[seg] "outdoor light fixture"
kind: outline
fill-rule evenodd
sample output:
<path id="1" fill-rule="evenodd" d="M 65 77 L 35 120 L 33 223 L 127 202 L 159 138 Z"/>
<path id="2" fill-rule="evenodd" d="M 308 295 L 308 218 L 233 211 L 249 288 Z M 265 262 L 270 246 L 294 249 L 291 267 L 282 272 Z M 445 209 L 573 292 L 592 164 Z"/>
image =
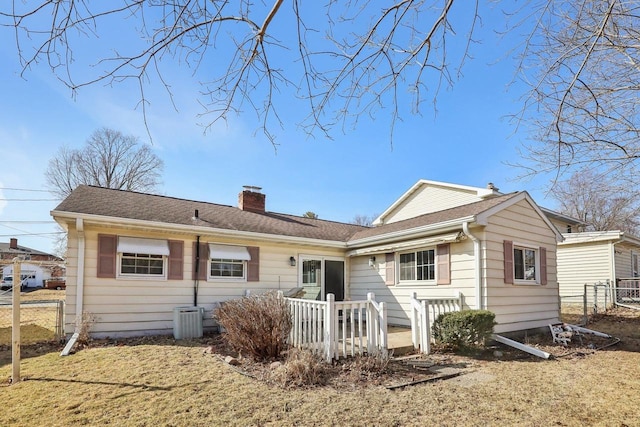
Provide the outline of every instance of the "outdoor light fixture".
<path id="1" fill-rule="evenodd" d="M 375 256 L 373 256 L 369 258 L 369 265 L 370 267 L 374 267 L 375 265 L 375 260 L 376 260 Z"/>
<path id="2" fill-rule="evenodd" d="M 289 259 L 290 265 L 294 267 L 296 266 L 296 260 L 294 256 L 291 256 Z"/>

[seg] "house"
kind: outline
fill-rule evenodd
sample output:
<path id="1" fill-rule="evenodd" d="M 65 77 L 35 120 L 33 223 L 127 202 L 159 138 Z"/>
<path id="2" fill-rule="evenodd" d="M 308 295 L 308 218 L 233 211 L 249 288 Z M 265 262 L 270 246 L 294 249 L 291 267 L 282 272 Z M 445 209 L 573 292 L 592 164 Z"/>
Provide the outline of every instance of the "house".
<path id="1" fill-rule="evenodd" d="M 376 219 L 374 228 L 266 211 L 266 196 L 256 187 L 245 188 L 239 195 L 238 207 L 81 185 L 51 212 L 56 221 L 68 230 L 66 333 L 73 332 L 76 315 L 88 311 L 95 316 L 94 334 L 113 336 L 171 333 L 173 309 L 178 306 L 201 306 L 209 315 L 217 303 L 258 291 L 304 289 L 304 298 L 323 299 L 332 292 L 338 301 L 364 299 L 368 292 L 374 292 L 377 300 L 387 302 L 389 324 L 409 325 L 409 299 L 414 291 L 421 298 L 449 297 L 461 292 L 465 308 L 484 308 L 496 313 L 498 333 L 542 327 L 559 320 L 556 248 L 562 236 L 526 191 L 502 194 L 492 187 L 482 188 L 420 180 Z"/>
<path id="2" fill-rule="evenodd" d="M 640 238 L 628 234 L 619 230 L 603 231 L 572 233 L 564 234 L 564 241 L 558 245 L 558 278 L 560 294 L 564 304 L 583 304 L 582 296 L 585 291 L 584 285 L 588 285 L 586 294 L 588 304 L 593 304 L 596 300 L 601 307 L 605 303 L 604 299 L 606 294 L 607 304 L 613 303 L 613 286 L 617 285 L 623 288 L 633 287 L 638 288 L 638 281 L 628 280 L 640 276 Z M 593 285 L 597 283 L 604 284 L 594 291 Z M 623 296 L 624 292 L 618 296 Z"/>
<path id="3" fill-rule="evenodd" d="M 13 269 L 12 260 L 17 257 L 27 261 L 21 264 L 21 276 L 25 280 L 24 285 L 28 287 L 38 287 L 43 286 L 45 280 L 54 277 L 58 278 L 64 276 L 64 269 L 63 260 L 58 256 L 23 246 L 18 244 L 18 238 L 11 238 L 9 243 L 0 242 L 0 273 L 2 273 L 2 278 L 12 277 Z"/>
<path id="4" fill-rule="evenodd" d="M 640 276 L 640 238 L 618 230 L 596 231 L 582 231 L 586 224 L 574 218 L 543 208 L 544 213 L 563 235 L 563 241 L 558 243 L 557 255 L 559 293 L 563 304 L 571 304 L 582 305 L 586 286 L 587 303 L 591 306 L 596 300 L 601 308 L 606 304 L 613 304 L 615 287 L 639 289 L 640 282 L 632 279 Z M 617 297 L 624 297 L 631 289 L 622 289 L 617 293 Z M 640 291 L 631 292 L 640 298 Z"/>

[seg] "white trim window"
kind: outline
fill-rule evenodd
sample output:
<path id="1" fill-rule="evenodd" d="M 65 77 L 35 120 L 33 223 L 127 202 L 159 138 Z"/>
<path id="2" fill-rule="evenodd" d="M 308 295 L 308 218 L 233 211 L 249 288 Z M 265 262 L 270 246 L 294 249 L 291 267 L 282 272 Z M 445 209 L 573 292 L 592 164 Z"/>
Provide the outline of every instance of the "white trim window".
<path id="1" fill-rule="evenodd" d="M 536 248 L 514 245 L 513 252 L 514 279 L 516 282 L 535 283 L 538 281 L 539 271 L 539 256 L 538 249 Z"/>
<path id="2" fill-rule="evenodd" d="M 167 260 L 169 253 L 169 246 L 167 240 L 126 237 L 119 237 L 117 249 L 118 261 L 118 275 L 124 277 L 151 278 L 166 278 L 167 270 Z"/>
<path id="3" fill-rule="evenodd" d="M 423 281 L 435 282 L 436 278 L 436 272 L 435 249 L 426 249 L 426 250 L 404 253 L 399 254 L 399 276 L 400 282 L 418 281 L 425 282 Z"/>
<path id="4" fill-rule="evenodd" d="M 209 244 L 208 280 L 231 280 L 246 281 L 247 277 L 247 263 L 251 258 L 247 247 L 241 246 L 222 245 L 216 244 Z"/>

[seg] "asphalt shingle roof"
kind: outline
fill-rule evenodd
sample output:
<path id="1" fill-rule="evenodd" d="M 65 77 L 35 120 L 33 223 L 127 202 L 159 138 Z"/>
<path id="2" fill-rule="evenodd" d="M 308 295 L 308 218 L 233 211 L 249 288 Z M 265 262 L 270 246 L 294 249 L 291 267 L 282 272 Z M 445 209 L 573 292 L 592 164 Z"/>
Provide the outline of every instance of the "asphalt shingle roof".
<path id="1" fill-rule="evenodd" d="M 345 242 L 353 240 L 376 236 L 457 219 L 479 214 L 513 197 L 519 193 L 511 193 L 485 200 L 376 227 L 365 227 L 356 225 L 271 212 L 257 213 L 246 211 L 231 206 L 128 191 L 81 185 L 56 207 L 54 211 L 174 224 L 216 228 L 221 229 Z M 199 219 L 195 221 L 194 216 L 196 208 L 199 213 Z"/>
<path id="2" fill-rule="evenodd" d="M 236 207 L 149 194 L 81 185 L 56 207 L 55 211 L 97 215 L 109 217 L 130 219 L 231 230 L 337 241 L 345 241 L 356 232 L 366 228 L 357 225 L 309 218 L 272 212 L 256 213 L 242 210 Z M 196 208 L 199 213 L 199 220 L 193 219 Z"/>
<path id="3" fill-rule="evenodd" d="M 355 240 L 382 235 L 429 225 L 433 225 L 444 222 L 463 218 L 480 214 L 516 196 L 520 192 L 514 192 L 480 201 L 444 210 L 426 214 L 400 221 L 395 222 L 377 227 L 365 229 L 358 232 L 353 235 L 350 240 Z"/>

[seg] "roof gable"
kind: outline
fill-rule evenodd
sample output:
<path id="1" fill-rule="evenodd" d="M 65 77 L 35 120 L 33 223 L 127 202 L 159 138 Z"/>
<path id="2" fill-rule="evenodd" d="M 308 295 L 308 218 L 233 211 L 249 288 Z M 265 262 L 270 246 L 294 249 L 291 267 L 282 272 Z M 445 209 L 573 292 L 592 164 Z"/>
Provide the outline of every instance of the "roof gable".
<path id="1" fill-rule="evenodd" d="M 427 180 L 419 180 L 376 219 L 373 223 L 375 225 L 388 224 L 425 214 L 436 212 L 480 201 L 489 198 L 502 195 L 491 185 L 487 188 L 474 187 Z"/>

